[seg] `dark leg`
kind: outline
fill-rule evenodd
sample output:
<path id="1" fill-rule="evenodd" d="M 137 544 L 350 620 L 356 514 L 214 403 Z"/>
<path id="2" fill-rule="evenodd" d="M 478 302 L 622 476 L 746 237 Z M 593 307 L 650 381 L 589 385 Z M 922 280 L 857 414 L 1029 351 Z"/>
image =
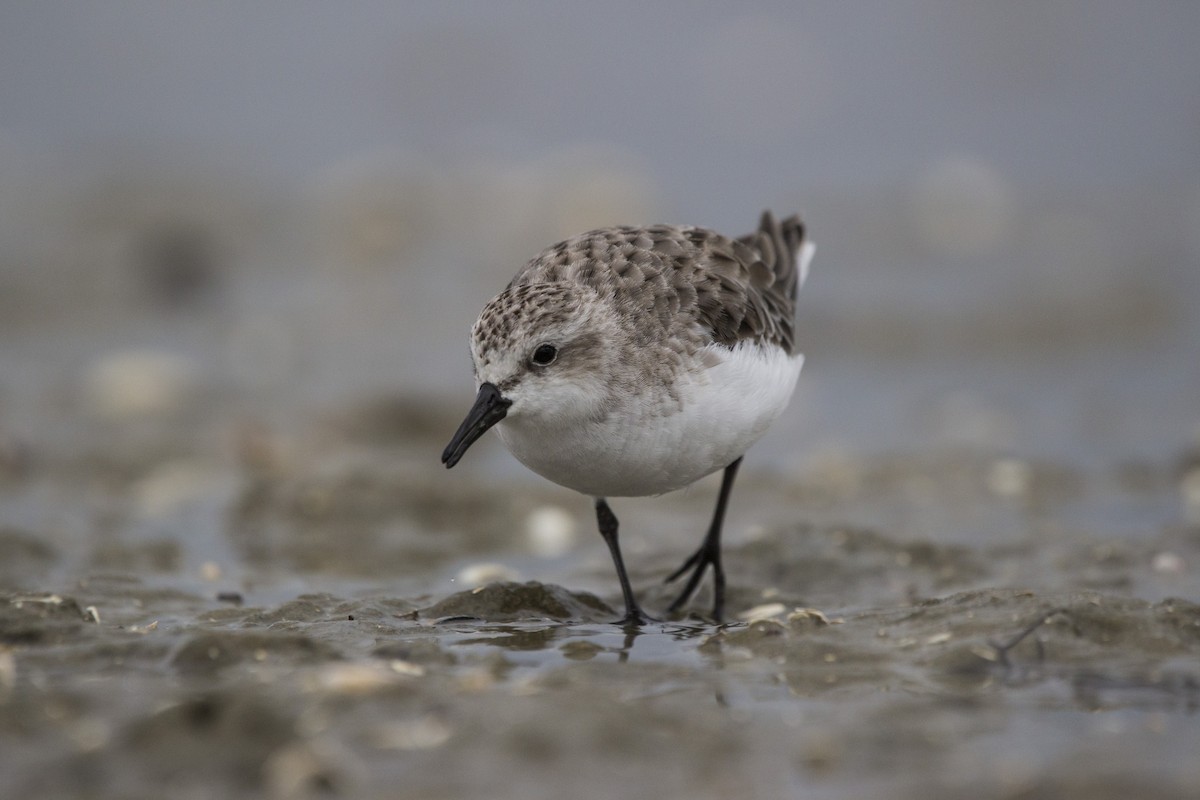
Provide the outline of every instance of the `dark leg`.
<path id="1" fill-rule="evenodd" d="M 710 528 L 701 546 L 674 572 L 665 581 L 672 582 L 691 569 L 691 574 L 681 594 L 669 607 L 669 611 L 674 612 L 681 608 L 693 595 L 707 567 L 711 565 L 713 569 L 714 589 L 713 617 L 718 621 L 722 619 L 724 607 L 725 576 L 721 560 L 720 536 L 728 500 L 742 458 L 740 457 L 725 468 L 719 495 Z"/>
<path id="2" fill-rule="evenodd" d="M 622 591 L 626 610 L 625 617 L 616 623 L 625 626 L 638 626 L 649 620 L 637 603 L 623 562 L 618 543 L 618 520 L 604 498 L 596 498 L 595 503 L 599 531 L 609 549 L 614 562 Z"/>

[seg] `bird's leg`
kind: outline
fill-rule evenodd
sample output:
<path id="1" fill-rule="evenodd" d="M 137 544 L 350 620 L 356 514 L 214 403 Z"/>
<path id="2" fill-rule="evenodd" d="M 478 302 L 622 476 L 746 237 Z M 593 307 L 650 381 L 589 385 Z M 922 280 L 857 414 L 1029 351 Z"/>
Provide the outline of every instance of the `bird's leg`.
<path id="1" fill-rule="evenodd" d="M 639 626 L 650 620 L 637 604 L 621 555 L 618 542 L 618 520 L 604 498 L 596 498 L 595 503 L 599 531 L 608 547 L 616 568 L 618 578 L 624 598 L 626 612 L 624 618 L 615 623 L 624 626 Z"/>
<path id="2" fill-rule="evenodd" d="M 707 567 L 711 565 L 713 569 L 714 593 L 713 616 L 715 620 L 721 621 L 724 609 L 725 577 L 721 559 L 720 536 L 728 500 L 742 458 L 740 457 L 725 468 L 716 506 L 710 527 L 702 544 L 677 570 L 667 577 L 666 582 L 673 582 L 691 569 L 691 574 L 681 594 L 669 607 L 669 611 L 674 612 L 681 608 L 693 595 Z"/>

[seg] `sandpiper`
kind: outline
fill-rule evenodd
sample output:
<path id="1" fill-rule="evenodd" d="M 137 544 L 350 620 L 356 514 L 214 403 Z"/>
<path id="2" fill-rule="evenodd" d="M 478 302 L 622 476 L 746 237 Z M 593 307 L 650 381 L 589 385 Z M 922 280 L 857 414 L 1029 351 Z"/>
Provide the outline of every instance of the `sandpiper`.
<path id="1" fill-rule="evenodd" d="M 668 609 L 674 613 L 690 599 L 708 567 L 713 571 L 713 617 L 720 621 L 724 610 L 725 580 L 719 541 L 728 499 L 742 456 L 788 405 L 804 360 L 795 343 L 794 306 L 814 250 L 797 215 L 779 222 L 764 211 L 757 231 L 735 239 L 692 226 L 614 227 L 590 231 L 548 247 L 519 271 L 504 291 L 487 303 L 472 329 L 470 340 L 477 391 L 475 402 L 442 455 L 442 463 L 452 468 L 472 443 L 494 425 L 507 448 L 527 467 L 553 482 L 593 497 L 599 528 L 614 561 L 625 604 L 624 626 L 648 621 L 632 590 L 618 544 L 618 521 L 605 498 L 656 495 L 679 489 L 718 470 L 725 470 L 711 524 L 701 545 L 666 581 L 691 573 L 681 593 Z"/>

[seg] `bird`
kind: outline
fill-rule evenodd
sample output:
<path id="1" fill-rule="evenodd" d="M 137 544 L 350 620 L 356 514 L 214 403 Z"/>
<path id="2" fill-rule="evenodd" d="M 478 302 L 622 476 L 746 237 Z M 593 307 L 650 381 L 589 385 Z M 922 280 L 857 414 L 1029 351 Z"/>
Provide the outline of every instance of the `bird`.
<path id="1" fill-rule="evenodd" d="M 721 532 L 732 487 L 745 453 L 788 406 L 804 361 L 796 343 L 795 304 L 815 250 L 798 215 L 778 221 L 765 210 L 754 233 L 729 238 L 706 228 L 682 225 L 616 226 L 589 231 L 549 246 L 519 270 L 504 290 L 485 305 L 469 334 L 476 389 L 475 401 L 440 457 L 447 469 L 456 465 L 470 446 L 494 426 L 507 449 L 528 468 L 548 480 L 593 498 L 598 528 L 614 563 L 626 610 L 618 625 L 635 628 L 654 620 L 638 604 L 620 551 L 617 518 L 607 498 L 662 495 L 719 471 L 724 471 L 711 523 L 702 543 L 665 582 L 689 576 L 667 612 L 676 613 L 689 602 L 707 571 L 712 570 L 712 619 L 723 620 L 726 582 L 721 556 Z"/>

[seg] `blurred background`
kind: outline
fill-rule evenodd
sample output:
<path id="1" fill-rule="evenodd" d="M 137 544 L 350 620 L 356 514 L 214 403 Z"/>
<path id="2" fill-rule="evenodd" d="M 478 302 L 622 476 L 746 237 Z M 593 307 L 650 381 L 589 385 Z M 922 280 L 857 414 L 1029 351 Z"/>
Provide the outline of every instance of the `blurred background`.
<path id="1" fill-rule="evenodd" d="M 1197 786 L 1198 626 L 1200 549 L 1200 3 L 1163 0 L 796 2 L 175 2 L 7 0 L 0 4 L 0 797 L 565 797 L 576 784 L 633 797 L 1182 797 Z M 725 529 L 730 616 L 784 619 L 717 631 L 693 618 L 634 635 L 605 624 L 621 597 L 587 500 L 527 472 L 489 435 L 449 474 L 438 457 L 473 399 L 467 334 L 481 307 L 543 246 L 600 225 L 675 222 L 748 233 L 764 208 L 803 215 L 819 250 L 799 303 L 799 339 L 807 359 L 794 402 L 742 468 Z M 647 610 L 665 610 L 675 595 L 661 583 L 709 524 L 716 477 L 686 492 L 615 503 L 632 580 Z M 1063 605 L 1011 660 L 994 644 Z"/>
<path id="2" fill-rule="evenodd" d="M 472 393 L 465 335 L 479 308 L 538 249 L 568 235 L 611 223 L 681 222 L 741 235 L 764 208 L 805 215 L 820 251 L 799 308 L 807 364 L 797 401 L 759 461 L 788 469 L 840 453 L 951 445 L 1101 464 L 1178 452 L 1195 440 L 1200 419 L 1200 48 L 1200 5 L 1059 0 L 1029 5 L 906 0 L 888 3 L 346 3 L 193 4 L 6 2 L 0 20 L 0 432 L 73 448 L 86 436 L 143 429 L 305 425 L 324 414 L 395 413 L 429 423 L 428 469 Z M 483 464 L 516 471 L 515 463 L 484 446 Z"/>

